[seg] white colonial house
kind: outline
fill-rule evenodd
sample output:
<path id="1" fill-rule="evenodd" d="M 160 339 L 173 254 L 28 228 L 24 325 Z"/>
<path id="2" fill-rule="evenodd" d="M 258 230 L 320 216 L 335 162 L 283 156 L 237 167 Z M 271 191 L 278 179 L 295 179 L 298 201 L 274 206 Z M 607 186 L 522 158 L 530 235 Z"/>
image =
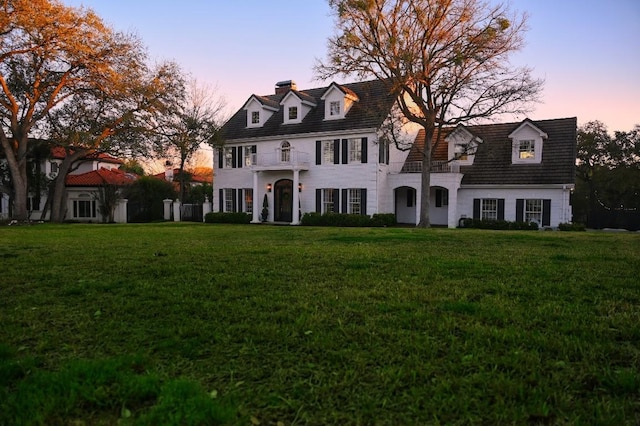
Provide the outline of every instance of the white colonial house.
<path id="1" fill-rule="evenodd" d="M 381 129 L 395 103 L 380 80 L 301 90 L 291 81 L 277 83 L 274 94 L 264 96 L 252 95 L 221 129 L 225 144 L 214 153 L 214 211 L 251 213 L 253 223 L 266 222 L 298 224 L 305 212 L 338 212 L 356 214 L 394 213 L 399 223 L 417 224 L 420 214 L 420 149 L 424 136 L 417 130 L 408 135 L 414 142 L 410 150 L 401 150 L 381 136 Z M 431 201 L 430 219 L 433 225 L 457 227 L 461 218 L 503 219 L 513 221 L 536 221 L 542 227 L 556 227 L 560 223 L 571 221 L 570 193 L 573 187 L 576 152 L 576 118 L 558 119 L 472 126 L 461 125 L 443 130 L 440 143 L 434 146 L 430 193 Z"/>

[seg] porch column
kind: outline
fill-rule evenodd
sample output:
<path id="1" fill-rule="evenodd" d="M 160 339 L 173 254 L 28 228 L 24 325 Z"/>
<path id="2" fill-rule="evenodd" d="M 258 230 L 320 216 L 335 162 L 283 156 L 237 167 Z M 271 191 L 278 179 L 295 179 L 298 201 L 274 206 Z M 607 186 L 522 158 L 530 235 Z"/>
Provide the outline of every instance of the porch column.
<path id="1" fill-rule="evenodd" d="M 174 217 L 174 221 L 176 222 L 180 222 L 181 220 L 181 203 L 179 199 L 176 199 L 173 204 Z"/>
<path id="2" fill-rule="evenodd" d="M 205 195 L 205 199 L 203 205 L 202 204 L 203 212 L 203 223 L 205 220 L 206 215 L 212 211 L 212 206 L 209 200 L 207 195 Z"/>
<path id="3" fill-rule="evenodd" d="M 164 220 L 169 221 L 171 218 L 171 205 L 174 201 L 171 199 L 164 199 L 163 201 L 164 207 L 163 216 Z"/>
<path id="4" fill-rule="evenodd" d="M 448 194 L 448 228 L 456 228 L 458 225 L 458 219 L 457 208 L 458 204 L 457 199 L 458 191 L 457 187 L 447 188 Z"/>
<path id="5" fill-rule="evenodd" d="M 259 203 L 260 199 L 258 195 L 258 171 L 253 171 L 253 204 L 252 219 L 252 223 L 260 223 L 260 208 L 261 204 Z"/>
<path id="6" fill-rule="evenodd" d="M 300 212 L 299 207 L 300 201 L 300 193 L 298 188 L 299 184 L 299 170 L 294 169 L 293 182 L 293 188 L 292 190 L 293 194 L 293 198 L 292 202 L 293 202 L 292 220 L 291 224 L 296 225 L 300 223 Z"/>

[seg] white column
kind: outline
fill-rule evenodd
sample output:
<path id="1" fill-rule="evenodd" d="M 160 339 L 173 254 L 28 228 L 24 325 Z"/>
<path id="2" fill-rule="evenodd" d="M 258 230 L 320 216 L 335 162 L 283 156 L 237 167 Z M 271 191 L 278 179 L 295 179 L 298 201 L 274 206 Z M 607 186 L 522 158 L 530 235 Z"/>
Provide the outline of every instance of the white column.
<path id="1" fill-rule="evenodd" d="M 456 187 L 452 188 L 447 188 L 448 194 L 448 228 L 456 228 L 458 225 L 458 219 L 457 208 L 458 204 L 457 199 L 458 192 Z"/>
<path id="2" fill-rule="evenodd" d="M 252 223 L 260 223 L 261 201 L 258 190 L 258 172 L 253 170 L 253 206 L 252 219 Z"/>
<path id="3" fill-rule="evenodd" d="M 181 219 L 181 203 L 179 199 L 176 199 L 173 204 L 174 217 L 174 221 L 178 223 Z"/>
<path id="4" fill-rule="evenodd" d="M 127 211 L 128 199 L 120 199 L 117 204 L 116 207 L 114 214 L 114 221 L 117 223 L 127 223 Z"/>
<path id="5" fill-rule="evenodd" d="M 300 223 L 299 207 L 300 201 L 300 193 L 298 188 L 299 186 L 299 170 L 294 169 L 293 182 L 293 203 L 292 220 L 291 224 L 296 225 Z"/>
<path id="6" fill-rule="evenodd" d="M 167 221 L 171 219 L 171 203 L 174 201 L 170 199 L 164 199 L 163 201 L 164 205 L 164 209 L 163 216 L 164 220 L 168 220 Z"/>
<path id="7" fill-rule="evenodd" d="M 205 199 L 202 207 L 203 209 L 203 223 L 205 219 L 205 216 L 209 213 L 210 213 L 212 208 L 211 203 L 208 198 L 209 197 L 205 195 Z"/>

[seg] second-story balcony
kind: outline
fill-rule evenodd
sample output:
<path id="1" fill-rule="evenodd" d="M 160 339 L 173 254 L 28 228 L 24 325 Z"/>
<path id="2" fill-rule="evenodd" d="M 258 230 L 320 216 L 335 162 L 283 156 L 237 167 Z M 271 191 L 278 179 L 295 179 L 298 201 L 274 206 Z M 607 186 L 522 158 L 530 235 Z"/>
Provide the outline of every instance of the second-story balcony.
<path id="1" fill-rule="evenodd" d="M 252 170 L 263 171 L 290 170 L 309 170 L 309 154 L 305 152 L 301 152 L 294 149 L 278 149 L 271 153 L 251 154 L 251 164 L 250 166 Z"/>
<path id="2" fill-rule="evenodd" d="M 390 165 L 391 173 L 397 174 L 398 173 L 422 173 L 422 162 L 418 161 L 413 162 L 391 163 Z M 432 161 L 430 173 L 460 173 L 460 166 L 456 162 L 440 161 Z"/>

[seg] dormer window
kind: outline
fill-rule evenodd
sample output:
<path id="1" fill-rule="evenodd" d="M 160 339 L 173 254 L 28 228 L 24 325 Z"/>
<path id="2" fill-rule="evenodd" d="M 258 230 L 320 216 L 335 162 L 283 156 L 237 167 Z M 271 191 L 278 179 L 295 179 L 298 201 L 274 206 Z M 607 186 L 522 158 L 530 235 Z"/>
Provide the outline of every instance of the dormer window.
<path id="1" fill-rule="evenodd" d="M 512 142 L 512 164 L 539 164 L 542 160 L 543 141 L 548 137 L 546 133 L 533 124 L 533 122 L 527 119 L 515 130 L 508 135 Z"/>
<path id="2" fill-rule="evenodd" d="M 288 116 L 289 120 L 297 120 L 298 118 L 298 108 L 295 106 L 291 106 L 293 107 L 289 107 L 288 112 Z"/>
<path id="3" fill-rule="evenodd" d="M 460 124 L 446 136 L 445 140 L 448 145 L 448 158 L 456 161 L 460 165 L 472 165 L 479 144 L 482 143 L 482 139 L 472 134 L 464 125 Z"/>
<path id="4" fill-rule="evenodd" d="M 260 123 L 260 112 L 258 111 L 252 111 L 251 114 L 251 124 L 256 124 L 256 125 Z"/>
<path id="5" fill-rule="evenodd" d="M 289 90 L 287 93 L 279 103 L 282 107 L 283 115 L 283 124 L 287 125 L 290 124 L 299 124 L 311 110 L 317 106 L 317 105 L 313 97 L 303 92 L 299 92 L 295 90 Z"/>
<path id="6" fill-rule="evenodd" d="M 330 116 L 339 116 L 341 108 L 340 107 L 340 102 L 338 101 L 333 101 L 329 103 L 330 107 Z"/>
<path id="7" fill-rule="evenodd" d="M 278 104 L 266 97 L 254 95 L 252 95 L 242 108 L 246 111 L 246 125 L 250 128 L 262 127 L 277 110 L 278 112 Z"/>

